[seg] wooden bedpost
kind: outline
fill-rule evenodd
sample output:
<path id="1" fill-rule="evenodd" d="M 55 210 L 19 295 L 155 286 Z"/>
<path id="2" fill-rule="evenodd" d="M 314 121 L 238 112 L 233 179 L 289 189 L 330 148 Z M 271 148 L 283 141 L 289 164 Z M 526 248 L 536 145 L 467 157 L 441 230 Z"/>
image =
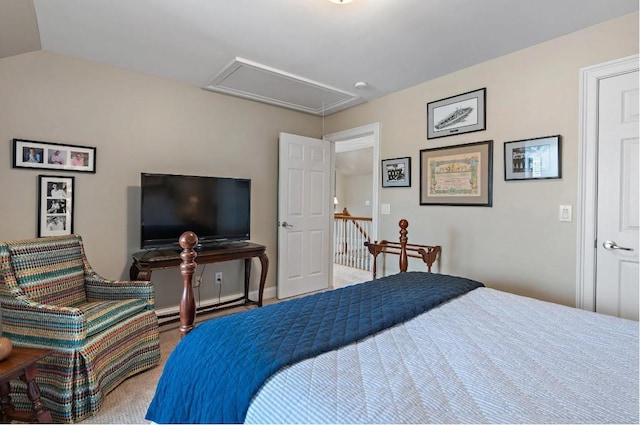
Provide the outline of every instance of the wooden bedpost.
<path id="1" fill-rule="evenodd" d="M 180 306 L 180 331 L 182 338 L 194 328 L 195 314 L 196 309 L 194 296 L 192 286 L 192 279 L 197 266 L 195 259 L 197 254 L 194 248 L 198 242 L 198 238 L 196 234 L 190 231 L 182 233 L 179 239 L 179 245 L 183 250 L 180 255 L 182 262 L 180 266 L 180 271 L 183 281 L 183 291 Z"/>
<path id="2" fill-rule="evenodd" d="M 400 251 L 399 266 L 400 272 L 406 272 L 408 267 L 407 246 L 408 239 L 407 234 L 408 221 L 405 219 L 401 219 L 399 222 L 400 231 L 399 229 L 400 236 L 399 240 L 400 242 Z"/>

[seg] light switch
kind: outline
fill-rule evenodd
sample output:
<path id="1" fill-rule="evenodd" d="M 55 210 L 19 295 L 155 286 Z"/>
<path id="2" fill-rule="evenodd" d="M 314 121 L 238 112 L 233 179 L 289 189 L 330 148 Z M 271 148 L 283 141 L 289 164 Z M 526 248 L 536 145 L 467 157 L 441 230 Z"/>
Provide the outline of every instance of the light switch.
<path id="1" fill-rule="evenodd" d="M 572 206 L 570 205 L 560 205 L 559 210 L 559 221 L 562 222 L 572 222 Z"/>
<path id="2" fill-rule="evenodd" d="M 390 204 L 388 204 L 382 203 L 381 206 L 381 211 L 380 209 L 381 214 L 385 215 L 389 215 L 390 213 Z"/>

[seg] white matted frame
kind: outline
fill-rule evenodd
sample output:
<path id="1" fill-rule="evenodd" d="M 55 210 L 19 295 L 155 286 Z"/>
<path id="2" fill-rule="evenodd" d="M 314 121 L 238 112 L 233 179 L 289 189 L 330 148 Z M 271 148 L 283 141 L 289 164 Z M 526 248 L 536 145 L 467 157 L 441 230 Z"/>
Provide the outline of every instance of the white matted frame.
<path id="1" fill-rule="evenodd" d="M 561 179 L 561 135 L 548 136 L 507 142 L 504 145 L 504 181 L 515 180 L 548 179 Z"/>
<path id="2" fill-rule="evenodd" d="M 486 88 L 476 90 L 427 103 L 427 139 L 431 139 L 459 134 L 481 131 L 486 129 Z"/>
<path id="3" fill-rule="evenodd" d="M 38 228 L 37 237 L 68 235 L 73 233 L 73 215 L 75 206 L 74 203 L 74 177 L 66 176 L 38 175 Z"/>
<path id="4" fill-rule="evenodd" d="M 382 187 L 411 187 L 411 157 L 403 157 L 401 158 L 386 159 L 381 161 Z"/>
<path id="5" fill-rule="evenodd" d="M 46 170 L 72 171 L 94 173 L 96 172 L 96 147 L 91 147 L 38 141 L 19 139 L 13 139 L 13 168 L 26 168 Z"/>

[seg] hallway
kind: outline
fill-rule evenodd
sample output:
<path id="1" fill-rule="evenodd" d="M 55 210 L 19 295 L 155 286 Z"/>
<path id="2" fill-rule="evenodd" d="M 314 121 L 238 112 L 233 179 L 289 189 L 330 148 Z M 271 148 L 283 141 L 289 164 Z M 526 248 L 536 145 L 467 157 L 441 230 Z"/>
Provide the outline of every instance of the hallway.
<path id="1" fill-rule="evenodd" d="M 353 284 L 371 280 L 373 276 L 371 272 L 351 267 L 341 265 L 333 263 L 333 282 L 332 284 L 334 289 L 346 286 Z"/>

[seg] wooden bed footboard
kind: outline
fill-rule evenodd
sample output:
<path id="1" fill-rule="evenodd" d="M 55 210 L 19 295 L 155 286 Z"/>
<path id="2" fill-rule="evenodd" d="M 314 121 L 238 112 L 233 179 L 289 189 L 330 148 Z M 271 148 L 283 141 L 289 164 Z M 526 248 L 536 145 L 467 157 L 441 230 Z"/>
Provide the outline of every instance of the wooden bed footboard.
<path id="1" fill-rule="evenodd" d="M 400 232 L 399 242 L 391 242 L 384 240 L 377 242 L 364 242 L 373 257 L 373 278 L 377 278 L 377 259 L 380 253 L 399 255 L 399 264 L 400 272 L 406 272 L 408 267 L 408 257 L 421 258 L 427 267 L 427 271 L 431 272 L 432 265 L 438 260 L 438 255 L 441 251 L 441 247 L 408 243 L 407 228 L 409 224 L 405 218 L 399 221 Z M 180 332 L 183 337 L 194 328 L 196 309 L 192 283 L 197 264 L 195 260 L 197 256 L 196 247 L 198 243 L 198 237 L 193 231 L 183 232 L 179 239 L 179 245 L 182 249 L 181 256 L 180 272 L 183 283 L 183 290 L 180 302 Z M 266 255 L 259 255 L 262 264 L 261 289 L 264 283 L 267 261 Z M 258 305 L 263 305 L 261 296 Z"/>
<path id="2" fill-rule="evenodd" d="M 400 234 L 399 242 L 392 242 L 385 240 L 378 242 L 365 242 L 365 245 L 373 256 L 373 262 L 372 271 L 374 280 L 377 276 L 377 259 L 379 254 L 390 254 L 399 255 L 399 266 L 400 272 L 406 272 L 408 267 L 408 258 L 421 258 L 427 267 L 427 271 L 431 272 L 432 265 L 437 261 L 438 255 L 441 251 L 441 245 L 434 246 L 415 244 L 409 244 L 407 235 L 408 233 L 407 228 L 409 224 L 406 219 L 399 220 Z"/>

